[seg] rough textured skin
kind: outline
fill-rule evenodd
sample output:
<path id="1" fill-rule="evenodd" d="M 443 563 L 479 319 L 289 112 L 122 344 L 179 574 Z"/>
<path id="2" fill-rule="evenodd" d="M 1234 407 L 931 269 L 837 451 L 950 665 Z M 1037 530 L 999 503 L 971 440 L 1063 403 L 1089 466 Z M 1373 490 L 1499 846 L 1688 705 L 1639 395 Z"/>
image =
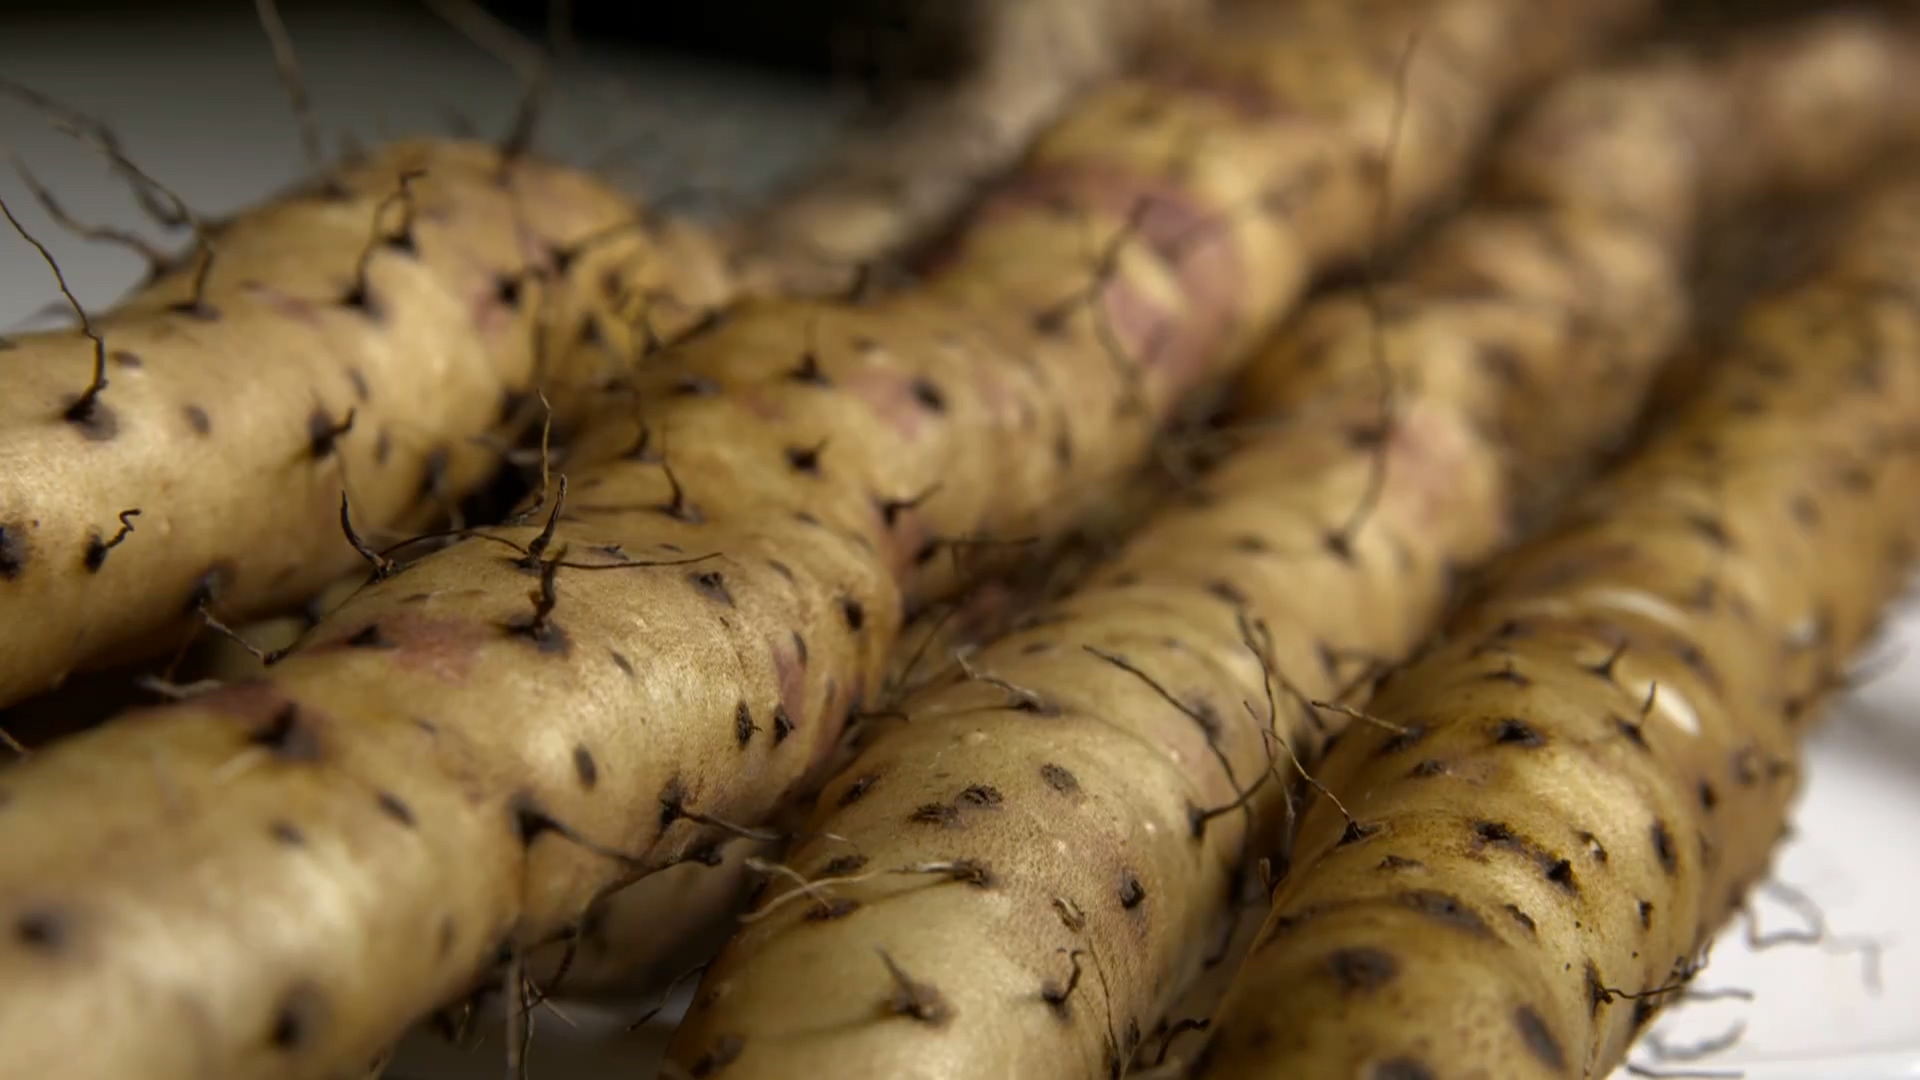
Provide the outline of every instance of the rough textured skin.
<path id="1" fill-rule="evenodd" d="M 1313 269 L 1370 241 L 1380 156 L 1396 101 L 1406 99 L 1402 155 L 1393 173 L 1399 206 L 1430 206 L 1460 181 L 1498 104 L 1646 14 L 1639 0 L 1446 0 L 1351 14 L 1352 4 L 1311 4 L 1271 36 L 1239 35 L 1195 52 L 1183 68 L 1097 92 L 1042 141 L 1033 165 L 994 194 L 925 289 L 868 302 L 751 302 L 634 380 L 633 394 L 588 422 L 571 458 L 568 496 L 531 509 L 530 522 L 447 547 L 366 588 L 337 610 L 270 677 L 108 723 L 0 773 L 0 919 L 60 925 L 53 948 L 27 933 L 0 943 L 0 1071 L 87 1078 L 323 1077 L 366 1058 L 424 1012 L 471 986 L 503 954 L 564 933 L 604 890 L 708 851 L 726 822 L 756 820 L 810 783 L 881 682 L 905 606 L 953 587 L 942 540 L 1053 534 L 1144 452 L 1151 433 L 1187 390 L 1239 363 Z M 1400 93 L 1399 62 L 1414 26 L 1427 27 L 1434 61 Z M 1098 250 L 1150 193 L 1139 242 Z"/>
<path id="2" fill-rule="evenodd" d="M 672 1052 L 688 1073 L 734 1080 L 837 1074 L 913 1077 L 1100 1076 L 1116 1071 L 1220 943 L 1249 846 L 1282 822 L 1285 773 L 1236 811 L 1231 807 L 1269 764 L 1263 727 L 1312 755 L 1332 723 L 1293 695 L 1335 700 L 1414 648 L 1434 626 L 1455 571 L 1483 559 L 1511 536 L 1509 522 L 1558 491 L 1550 480 L 1582 473 L 1630 427 L 1661 362 L 1685 335 L 1685 276 L 1702 208 L 1795 178 L 1759 146 L 1792 153 L 1810 133 L 1773 108 L 1754 80 L 1785 77 L 1800 53 L 1851 49 L 1875 29 L 1857 24 L 1765 43 L 1716 62 L 1683 53 L 1571 80 L 1548 96 L 1498 155 L 1486 199 L 1448 224 L 1377 297 L 1386 327 L 1357 291 L 1316 301 L 1253 369 L 1241 397 L 1249 434 L 1203 482 L 1199 505 L 1166 510 L 1072 597 L 970 658 L 971 676 L 921 691 L 824 790 L 802 836 L 788 863 L 825 886 L 803 892 L 782 885 L 709 970 Z M 1890 124 L 1804 174 L 1830 183 L 1855 172 L 1900 129 Z M 1884 108 L 1895 88 L 1872 82 L 1873 94 L 1832 94 L 1846 116 Z M 1381 364 L 1394 374 L 1394 419 L 1380 419 Z M 1302 1068 L 1290 1076 L 1348 1075 Z"/>
<path id="3" fill-rule="evenodd" d="M 718 249 L 688 226 L 650 223 L 620 230 L 640 213 L 627 198 L 573 170 L 522 160 L 508 166 L 486 145 L 416 142 L 390 146 L 327 186 L 293 194 L 216 227 L 211 266 L 201 250 L 92 320 L 104 341 L 107 388 L 80 406 L 93 371 L 94 345 L 76 329 L 16 336 L 0 353 L 0 705 L 49 688 L 77 668 L 164 646 L 203 603 L 229 621 L 297 603 L 360 561 L 337 525 L 344 486 L 358 528 L 375 537 L 417 515 L 421 503 L 449 505 L 494 473 L 500 454 L 480 436 L 513 435 L 541 416 L 532 391 L 544 385 L 561 417 L 579 411 L 585 390 L 628 367 L 626 349 L 643 303 L 659 336 L 679 335 L 729 294 Z M 604 347 L 580 347 L 590 325 Z M 409 211 L 399 177 L 413 173 Z M 138 509 L 124 536 L 118 514 Z"/>
<path id="4" fill-rule="evenodd" d="M 1368 835 L 1344 845 L 1347 823 L 1323 803 L 1306 815 L 1291 873 L 1194 1076 L 1606 1076 L 1767 867 L 1799 776 L 1798 737 L 1911 569 L 1920 520 L 1912 494 L 1920 472 L 1920 172 L 1912 167 L 1862 199 L 1833 266 L 1806 285 L 1753 306 L 1713 359 L 1699 399 L 1578 505 L 1566 526 L 1520 551 L 1436 649 L 1391 680 L 1369 710 L 1407 734 L 1355 728 L 1329 755 L 1322 775 Z M 1342 977 L 1364 955 L 1367 978 Z"/>

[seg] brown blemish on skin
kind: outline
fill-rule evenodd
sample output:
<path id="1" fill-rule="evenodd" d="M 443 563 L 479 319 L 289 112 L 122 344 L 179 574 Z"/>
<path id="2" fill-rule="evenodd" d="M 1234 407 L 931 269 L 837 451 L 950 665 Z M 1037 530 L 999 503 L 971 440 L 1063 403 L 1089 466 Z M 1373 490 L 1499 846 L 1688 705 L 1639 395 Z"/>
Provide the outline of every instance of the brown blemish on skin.
<path id="1" fill-rule="evenodd" d="M 960 793 L 960 799 L 976 807 L 991 808 L 1000 806 L 1003 801 L 1003 797 L 996 787 L 976 784 L 968 787 Z"/>
<path id="2" fill-rule="evenodd" d="M 1394 980 L 1399 972 L 1399 964 L 1392 955 L 1380 949 L 1366 946 L 1357 946 L 1337 950 L 1327 956 L 1324 962 L 1324 969 L 1342 995 L 1351 995 L 1375 992 Z"/>
<path id="3" fill-rule="evenodd" d="M 1080 786 L 1074 774 L 1062 766 L 1051 763 L 1043 763 L 1038 770 L 1042 778 L 1054 791 L 1067 795 L 1078 794 Z"/>
<path id="4" fill-rule="evenodd" d="M 838 798 L 836 805 L 841 808 L 850 806 L 857 802 L 871 791 L 878 779 L 878 774 L 868 773 L 854 779 L 842 792 Z"/>
<path id="5" fill-rule="evenodd" d="M 16 918 L 14 924 L 14 940 L 23 947 L 38 952 L 51 954 L 61 950 L 69 936 L 66 920 L 56 911 L 44 908 L 26 911 Z"/>
<path id="6" fill-rule="evenodd" d="M 835 856 L 822 866 L 818 876 L 827 878 L 842 877 L 856 873 L 867 865 L 868 861 L 866 856 L 855 854 Z"/>
<path id="7" fill-rule="evenodd" d="M 735 607 L 735 602 L 726 585 L 724 577 L 719 571 L 697 571 L 687 575 L 687 580 L 704 596 L 727 607 Z"/>
<path id="8" fill-rule="evenodd" d="M 275 1012 L 268 1039 L 274 1049 L 284 1052 L 296 1051 L 309 1044 L 318 1034 L 328 1016 L 328 1004 L 324 994 L 314 984 L 303 982 L 296 985 L 285 994 Z"/>
<path id="9" fill-rule="evenodd" d="M 1491 931 L 1479 914 L 1456 897 L 1436 890 L 1423 889 L 1409 891 L 1398 896 L 1400 903 L 1434 920 L 1476 936 L 1491 936 Z"/>
<path id="10" fill-rule="evenodd" d="M 582 787 L 589 790 L 593 789 L 597 783 L 599 772 L 597 764 L 589 748 L 583 744 L 577 744 L 573 752 L 573 761 L 576 773 Z"/>
<path id="11" fill-rule="evenodd" d="M 32 550 L 28 540 L 26 527 L 18 521 L 0 523 L 0 581 L 13 581 L 19 578 L 30 561 Z"/>
<path id="12" fill-rule="evenodd" d="M 211 423 L 209 415 L 200 405 L 188 404 L 183 407 L 183 413 L 189 425 L 196 434 L 204 436 L 209 434 L 211 430 Z"/>
<path id="13" fill-rule="evenodd" d="M 395 794 L 383 791 L 377 794 L 376 799 L 379 810 L 403 826 L 412 827 L 417 823 L 410 807 Z"/>
<path id="14" fill-rule="evenodd" d="M 266 723 L 255 729 L 249 737 L 250 744 L 267 749 L 280 762 L 312 764 L 323 757 L 321 742 L 313 724 L 304 720 L 299 705 L 289 701 L 272 715 Z"/>
<path id="15" fill-rule="evenodd" d="M 1537 927 L 1534 919 L 1515 904 L 1508 903 L 1502 906 L 1508 914 L 1530 937 L 1537 933 Z"/>
<path id="16" fill-rule="evenodd" d="M 1414 1058 L 1401 1056 L 1374 1065 L 1368 1076 L 1368 1080 L 1436 1080 L 1436 1074 L 1423 1063 Z"/>
<path id="17" fill-rule="evenodd" d="M 1564 1073 L 1567 1065 L 1565 1054 L 1560 1044 L 1537 1011 L 1528 1006 L 1520 1006 L 1513 1013 L 1513 1022 L 1527 1050 L 1544 1066 L 1556 1073 Z"/>
<path id="18" fill-rule="evenodd" d="M 908 820 L 914 823 L 950 827 L 957 826 L 961 820 L 961 813 L 957 807 L 942 803 L 928 803 L 917 807 L 909 816 Z"/>
<path id="19" fill-rule="evenodd" d="M 1133 911 L 1140 907 L 1146 899 L 1146 892 L 1144 886 L 1132 871 L 1123 871 L 1118 893 L 1121 906 L 1124 910 Z"/>

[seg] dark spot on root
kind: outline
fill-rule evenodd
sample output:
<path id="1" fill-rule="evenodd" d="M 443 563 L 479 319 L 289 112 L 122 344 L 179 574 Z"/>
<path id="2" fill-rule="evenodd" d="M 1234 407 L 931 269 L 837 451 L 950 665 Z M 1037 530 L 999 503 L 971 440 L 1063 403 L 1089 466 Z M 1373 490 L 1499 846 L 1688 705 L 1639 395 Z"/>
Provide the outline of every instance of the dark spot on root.
<path id="1" fill-rule="evenodd" d="M 1606 988 L 1596 963 L 1589 958 L 1585 963 L 1584 974 L 1586 985 L 1590 1017 L 1597 1017 L 1602 1008 L 1612 1000 L 1612 996 Z"/>
<path id="2" fill-rule="evenodd" d="M 307 419 L 308 447 L 309 457 L 317 461 L 331 456 L 337 448 L 339 439 L 351 430 L 355 417 L 351 410 L 338 423 L 324 408 L 316 407 Z"/>
<path id="3" fill-rule="evenodd" d="M 688 1068 L 689 1074 L 697 1080 L 704 1080 L 738 1059 L 744 1051 L 745 1038 L 735 1035 L 723 1035 L 716 1038 L 710 1047 L 699 1056 Z"/>
<path id="4" fill-rule="evenodd" d="M 1435 890 L 1421 889 L 1400 894 L 1399 900 L 1402 904 L 1428 917 L 1452 927 L 1477 936 L 1490 936 L 1491 932 L 1480 915 L 1455 896 Z"/>
<path id="5" fill-rule="evenodd" d="M 1445 774 L 1447 770 L 1445 763 L 1438 759 L 1428 758 L 1419 762 L 1409 770 L 1408 775 L 1413 778 L 1428 779 Z"/>
<path id="6" fill-rule="evenodd" d="M 1617 715 L 1612 717 L 1613 725 L 1619 734 L 1641 751 L 1650 751 L 1650 746 L 1640 725 Z"/>
<path id="7" fill-rule="evenodd" d="M 937 803 L 928 803 L 918 807 L 910 814 L 908 820 L 913 823 L 952 827 L 958 825 L 961 819 L 961 814 L 958 808 L 949 804 Z"/>
<path id="8" fill-rule="evenodd" d="M 326 1018 L 327 1004 L 325 996 L 315 985 L 304 983 L 297 985 L 284 996 L 275 1012 L 269 1035 L 270 1044 L 278 1051 L 293 1052 L 309 1044 L 318 1033 Z"/>
<path id="9" fill-rule="evenodd" d="M 632 662 L 622 653 L 617 650 L 609 649 L 609 656 L 612 661 L 623 673 L 629 677 L 635 676 L 636 672 Z"/>
<path id="10" fill-rule="evenodd" d="M 945 1024 L 952 1018 L 952 1009 L 937 988 L 913 979 L 883 950 L 881 957 L 894 983 L 894 987 L 882 1006 L 887 1015 L 906 1017 L 937 1027 Z"/>
<path id="11" fill-rule="evenodd" d="M 817 355 L 810 351 L 802 355 L 799 365 L 786 376 L 792 381 L 819 387 L 829 387 L 831 383 L 820 366 Z"/>
<path id="12" fill-rule="evenodd" d="M 1384 827 L 1378 823 L 1365 823 L 1350 819 L 1336 843 L 1336 847 L 1342 847 L 1363 841 L 1381 832 Z"/>
<path id="13" fill-rule="evenodd" d="M 975 806 L 990 808 L 999 806 L 1003 801 L 1003 797 L 999 790 L 989 785 L 972 785 L 963 790 L 960 795 L 961 799 Z"/>
<path id="14" fill-rule="evenodd" d="M 1481 821 L 1474 824 L 1473 831 L 1477 845 L 1518 846 L 1517 837 L 1510 827 L 1500 823 Z"/>
<path id="15" fill-rule="evenodd" d="M 720 385 L 711 379 L 695 375 L 677 377 L 669 391 L 672 396 L 683 397 L 709 397 L 717 395 L 721 389 Z"/>
<path id="16" fill-rule="evenodd" d="M 15 921 L 14 934 L 16 940 L 22 947 L 41 952 L 50 953 L 59 951 L 68 939 L 68 930 L 65 919 L 57 912 L 45 908 L 22 913 Z"/>
<path id="17" fill-rule="evenodd" d="M 577 744 L 573 752 L 573 762 L 577 776 L 583 788 L 590 789 L 594 788 L 598 779 L 598 766 L 589 748 L 583 744 Z"/>
<path id="18" fill-rule="evenodd" d="M 303 722 L 298 705 L 289 703 L 277 711 L 273 716 L 250 735 L 250 744 L 268 749 L 276 760 L 293 763 L 311 763 L 322 759 L 322 748 L 317 733 L 312 726 Z"/>
<path id="19" fill-rule="evenodd" d="M 1435 1075 L 1425 1064 L 1416 1059 L 1402 1056 L 1376 1064 L 1369 1073 L 1368 1080 L 1436 1080 Z"/>
<path id="20" fill-rule="evenodd" d="M 1670 831 L 1663 822 L 1656 820 L 1651 824 L 1649 832 L 1652 845 L 1657 859 L 1663 871 L 1669 876 L 1676 875 L 1678 868 L 1678 860 L 1677 849 Z"/>
<path id="21" fill-rule="evenodd" d="M 1516 923 L 1531 936 L 1537 933 L 1537 926 L 1534 919 L 1527 913 L 1516 905 L 1508 902 L 1502 907 Z"/>
<path id="22" fill-rule="evenodd" d="M 15 580 L 23 573 L 31 554 L 24 527 L 15 523 L 0 523 L 0 580 L 10 581 Z"/>
<path id="23" fill-rule="evenodd" d="M 1204 587 L 1207 593 L 1231 605 L 1238 607 L 1245 607 L 1249 603 L 1245 593 L 1231 583 L 1224 580 L 1215 580 L 1207 583 Z"/>
<path id="24" fill-rule="evenodd" d="M 1570 861 L 1563 858 L 1555 859 L 1551 855 L 1543 854 L 1539 856 L 1543 875 L 1551 882 L 1570 893 L 1578 893 L 1578 885 Z"/>
<path id="25" fill-rule="evenodd" d="M 1702 809 L 1711 812 L 1718 806 L 1718 794 L 1711 783 L 1703 779 L 1699 781 L 1697 790 L 1699 803 Z"/>
<path id="26" fill-rule="evenodd" d="M 1652 902 L 1645 900 L 1640 900 L 1637 904 L 1637 911 L 1640 923 L 1643 929 L 1650 929 L 1652 924 L 1652 917 L 1655 909 Z"/>
<path id="27" fill-rule="evenodd" d="M 785 450 L 785 456 L 790 469 L 807 475 L 816 476 L 820 475 L 820 447 L 791 447 Z"/>
<path id="28" fill-rule="evenodd" d="M 750 706 L 744 699 L 737 703 L 734 715 L 734 722 L 736 741 L 742 747 L 747 746 L 753 734 L 759 730 L 753 718 Z"/>
<path id="29" fill-rule="evenodd" d="M 398 823 L 410 827 L 416 825 L 416 819 L 410 807 L 396 795 L 385 791 L 378 793 L 377 802 L 380 810 Z"/>
<path id="30" fill-rule="evenodd" d="M 1425 724 L 1416 722 L 1407 725 L 1401 730 L 1385 740 L 1375 752 L 1374 757 L 1379 758 L 1395 754 L 1410 748 L 1425 738 L 1429 730 Z"/>
<path id="31" fill-rule="evenodd" d="M 726 585 L 723 575 L 718 571 L 701 571 L 688 574 L 686 579 L 701 593 L 709 599 L 729 607 L 736 605 Z"/>
<path id="32" fill-rule="evenodd" d="M 1596 864 L 1605 864 L 1608 860 L 1608 853 L 1597 837 L 1592 834 L 1583 831 L 1578 834 L 1580 840 L 1587 846 L 1590 856 Z"/>
<path id="33" fill-rule="evenodd" d="M 1135 910 L 1143 904 L 1146 898 L 1146 890 L 1136 875 L 1129 870 L 1122 873 L 1118 894 L 1122 909 L 1130 911 Z"/>
<path id="34" fill-rule="evenodd" d="M 516 274 L 503 274 L 495 281 L 494 300 L 503 307 L 511 308 L 519 306 L 522 296 L 522 284 L 520 276 Z"/>
<path id="35" fill-rule="evenodd" d="M 305 845 L 305 833 L 290 821 L 276 820 L 270 827 L 270 834 L 275 841 L 283 845 L 291 847 L 300 847 Z"/>
<path id="36" fill-rule="evenodd" d="M 858 633 L 864 626 L 865 614 L 863 606 L 855 599 L 851 597 L 841 597 L 840 606 L 843 618 L 849 629 Z"/>
<path id="37" fill-rule="evenodd" d="M 867 856 L 855 854 L 847 854 L 834 857 L 822 866 L 819 877 L 844 877 L 858 872 L 868 864 Z"/>
<path id="38" fill-rule="evenodd" d="M 1631 1030 L 1636 1033 L 1643 1029 L 1654 1017 L 1659 1012 L 1660 1004 L 1657 998 L 1649 997 L 1636 1000 L 1633 1007 L 1631 1021 Z"/>
<path id="39" fill-rule="evenodd" d="M 184 610 L 187 615 L 197 615 L 202 609 L 210 606 L 216 601 L 233 575 L 232 565 L 224 561 L 216 561 L 198 577 L 190 588 Z"/>
<path id="40" fill-rule="evenodd" d="M 78 429 L 87 441 L 102 442 L 111 440 L 118 434 L 118 420 L 116 411 L 95 396 L 83 395 L 73 399 L 62 413 L 63 419 Z"/>
<path id="41" fill-rule="evenodd" d="M 1495 744 L 1514 745 L 1529 749 L 1538 748 L 1546 744 L 1546 738 L 1531 725 L 1517 718 L 1503 718 L 1496 723 L 1492 730 L 1492 737 Z"/>
<path id="42" fill-rule="evenodd" d="M 915 399 L 921 406 L 934 413 L 944 413 L 946 409 L 946 400 L 944 394 L 936 384 L 923 377 L 916 377 L 911 383 L 911 391 Z"/>
<path id="43" fill-rule="evenodd" d="M 861 908 L 861 902 L 853 898 L 840 897 L 813 903 L 806 910 L 803 916 L 804 921 L 815 922 L 832 921 L 849 916 Z"/>
<path id="44" fill-rule="evenodd" d="M 1378 948 L 1359 946 L 1336 950 L 1326 958 L 1325 969 L 1341 993 L 1347 995 L 1375 992 L 1392 981 L 1399 973 L 1399 964 L 1392 955 Z"/>
<path id="45" fill-rule="evenodd" d="M 866 795 L 873 787 L 878 779 L 877 774 L 869 773 L 856 778 L 843 790 L 837 801 L 837 806 L 843 808 L 853 805 Z"/>
<path id="46" fill-rule="evenodd" d="M 1074 774 L 1062 766 L 1051 763 L 1043 763 L 1039 770 L 1041 777 L 1051 788 L 1062 794 L 1075 794 L 1080 790 L 1080 786 Z"/>
<path id="47" fill-rule="evenodd" d="M 1563 1048 L 1539 1014 L 1530 1006 L 1521 1006 L 1514 1011 L 1513 1019 L 1517 1030 L 1528 1051 L 1543 1065 L 1555 1072 L 1565 1073 L 1567 1063 Z"/>
<path id="48" fill-rule="evenodd" d="M 1424 868 L 1424 863 L 1418 860 L 1392 854 L 1388 854 L 1381 859 L 1376 868 L 1383 871 L 1394 871 Z"/>
<path id="49" fill-rule="evenodd" d="M 782 743 L 793 733 L 795 725 L 783 704 L 776 704 L 773 714 L 773 739 L 776 746 Z"/>
<path id="50" fill-rule="evenodd" d="M 183 413 L 188 424 L 196 434 L 204 436 L 211 433 L 211 423 L 209 415 L 203 407 L 193 404 L 189 404 L 183 407 Z"/>
<path id="51" fill-rule="evenodd" d="M 390 649 L 398 647 L 385 636 L 377 623 L 370 623 L 345 639 L 346 645 L 353 648 L 380 649 Z"/>

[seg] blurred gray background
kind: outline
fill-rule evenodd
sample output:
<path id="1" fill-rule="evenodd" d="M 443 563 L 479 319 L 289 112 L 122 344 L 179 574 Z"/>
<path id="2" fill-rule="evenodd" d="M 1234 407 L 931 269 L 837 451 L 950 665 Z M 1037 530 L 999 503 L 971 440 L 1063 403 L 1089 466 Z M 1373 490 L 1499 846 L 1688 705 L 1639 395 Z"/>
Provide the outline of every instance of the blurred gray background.
<path id="1" fill-rule="evenodd" d="M 305 170 L 299 135 L 251 0 L 186 0 L 146 3 L 16 1 L 0 4 L 0 74 L 111 122 L 134 161 L 209 217 L 228 213 L 294 180 Z M 598 167 L 630 190 L 663 194 L 693 212 L 754 198 L 821 150 L 860 92 L 822 66 L 827 45 L 808 35 L 796 39 L 800 63 L 766 64 L 757 51 L 777 46 L 779 21 L 762 31 L 775 42 L 728 52 L 676 40 L 667 22 L 656 37 L 626 33 L 622 21 L 652 9 L 700 12 L 700 4 L 587 4 L 574 54 L 559 68 L 537 147 L 545 154 Z M 286 1 L 282 5 L 318 118 L 334 140 L 474 128 L 490 137 L 506 130 L 521 95 L 516 73 L 419 3 Z M 55 130 L 38 111 L 0 94 L 0 149 L 16 155 L 83 221 L 137 228 L 160 240 L 97 153 Z M 55 255 L 84 304 L 106 305 L 139 279 L 141 261 L 121 249 L 76 239 L 47 219 L 7 161 L 0 169 L 0 196 Z M 18 237 L 0 229 L 0 334 L 59 300 L 53 279 Z"/>

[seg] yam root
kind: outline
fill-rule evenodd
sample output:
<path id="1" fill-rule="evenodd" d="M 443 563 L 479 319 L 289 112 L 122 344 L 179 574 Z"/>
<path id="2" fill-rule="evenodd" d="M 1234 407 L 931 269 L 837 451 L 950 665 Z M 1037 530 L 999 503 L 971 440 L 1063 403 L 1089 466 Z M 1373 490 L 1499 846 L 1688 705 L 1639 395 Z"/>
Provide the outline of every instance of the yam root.
<path id="1" fill-rule="evenodd" d="M 690 226 L 647 221 L 627 198 L 568 168 L 500 157 L 490 146 L 421 141 L 391 146 L 334 179 L 202 230 L 203 243 L 109 311 L 89 316 L 80 328 L 12 337 L 0 359 L 8 390 L 0 404 L 0 705 L 56 685 L 71 671 L 165 648 L 204 611 L 237 621 L 296 604 L 362 560 L 340 526 L 345 498 L 355 530 L 377 542 L 390 528 L 420 524 L 419 506 L 450 506 L 497 471 L 501 439 L 541 419 L 540 391 L 563 417 L 578 414 L 593 387 L 626 371 L 633 342 L 682 335 L 729 296 L 718 249 Z"/>
<path id="2" fill-rule="evenodd" d="M 1170 34 L 1193 35 L 1206 24 L 1214 0 L 969 0 L 943 5 L 918 4 L 904 13 L 916 38 L 941 38 L 935 47 L 955 53 L 961 71 L 952 78 L 883 98 L 875 114 L 862 117 L 827 162 L 740 230 L 746 249 L 788 283 L 843 280 L 858 268 L 919 243 L 954 216 L 984 182 L 1014 166 L 1029 144 L 1080 92 L 1137 60 L 1143 45 Z"/>
<path id="3" fill-rule="evenodd" d="M 1247 379 L 1242 444 L 1201 481 L 1199 505 L 1166 510 L 1075 595 L 969 659 L 962 678 L 915 694 L 824 790 L 788 861 L 815 885 L 777 889 L 709 969 L 671 1052 L 684 1071 L 735 1080 L 835 1072 L 917 1077 L 1098 1076 L 1118 1073 L 1176 995 L 1221 949 L 1249 855 L 1285 824 L 1291 753 L 1310 759 L 1340 716 L 1311 703 L 1339 700 L 1409 653 L 1434 627 L 1454 573 L 1487 558 L 1565 477 L 1588 471 L 1631 425 L 1663 361 L 1685 338 L 1687 265 L 1702 213 L 1787 181 L 1782 161 L 1816 134 L 1771 79 L 1800 78 L 1820 56 L 1856 56 L 1880 25 L 1851 23 L 1754 43 L 1719 60 L 1681 52 L 1570 80 L 1546 97 L 1497 155 L 1487 196 L 1420 248 L 1397 281 L 1314 301 Z M 1793 89 L 1838 103 L 1846 120 L 1884 113 L 1905 67 L 1894 55 L 1874 79 Z M 1838 182 L 1903 131 L 1891 122 L 1803 175 Z M 1304 1068 L 1286 1076 L 1352 1075 Z"/>
<path id="4" fill-rule="evenodd" d="M 993 195 L 923 290 L 852 301 L 749 301 L 634 380 L 633 392 L 593 418 L 525 526 L 495 528 L 383 573 L 325 620 L 269 677 L 134 715 L 51 747 L 0 775 L 0 907 L 6 918 L 61 927 L 51 950 L 19 936 L 0 951 L 0 1070 L 76 1078 L 320 1077 L 365 1058 L 438 1003 L 463 995 L 497 961 L 573 928 L 598 895 L 703 852 L 809 787 L 879 687 L 905 608 L 953 588 L 944 542 L 1054 535 L 1142 455 L 1157 424 L 1189 390 L 1239 364 L 1313 270 L 1370 242 L 1389 128 L 1403 135 L 1392 173 L 1397 207 L 1430 206 L 1460 184 L 1498 107 L 1553 69 L 1587 54 L 1645 18 L 1642 0 L 1451 0 L 1371 6 L 1324 0 L 1267 34 L 1221 37 L 1175 68 L 1096 92 L 1042 141 L 1033 164 Z M 1405 71 L 1406 42 L 1419 30 L 1428 60 Z"/>
<path id="5" fill-rule="evenodd" d="M 1574 509 L 1564 527 L 1517 552 L 1435 649 L 1390 680 L 1368 710 L 1381 726 L 1354 727 L 1327 756 L 1321 780 L 1345 805 L 1318 802 L 1305 817 L 1290 874 L 1192 1076 L 1549 1077 L 1608 1075 L 1649 1020 L 1685 987 L 1712 936 L 1766 873 L 1800 775 L 1799 738 L 1909 572 L 1920 522 L 1912 495 L 1920 474 L 1920 176 L 1911 166 L 1860 200 L 1833 263 L 1808 283 L 1754 305 L 1713 353 L 1698 399 Z"/>

